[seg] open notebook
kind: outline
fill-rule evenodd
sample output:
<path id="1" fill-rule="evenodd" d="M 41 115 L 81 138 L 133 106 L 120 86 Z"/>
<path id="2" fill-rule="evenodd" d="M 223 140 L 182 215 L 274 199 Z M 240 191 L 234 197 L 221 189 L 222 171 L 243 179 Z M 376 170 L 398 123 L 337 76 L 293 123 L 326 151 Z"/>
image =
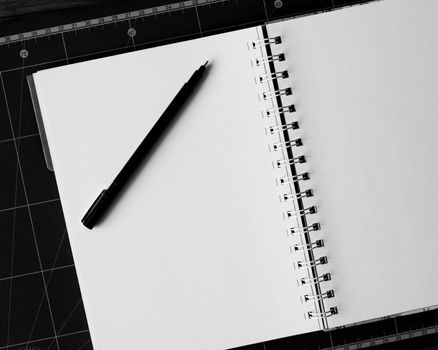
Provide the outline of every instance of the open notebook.
<path id="1" fill-rule="evenodd" d="M 436 106 L 438 91 L 438 3 L 433 0 L 386 0 L 341 10 L 38 72 L 33 78 L 50 149 L 94 347 L 98 349 L 118 349 L 132 347 L 143 349 L 221 349 L 354 323 L 438 304 L 438 282 L 434 275 L 434 258 L 438 245 L 435 226 L 438 209 L 438 166 L 436 160 L 438 149 Z M 175 94 L 196 68 L 208 59 L 212 63 L 204 80 L 169 132 L 104 221 L 90 232 L 81 223 L 81 218 L 98 193 L 110 183 Z"/>

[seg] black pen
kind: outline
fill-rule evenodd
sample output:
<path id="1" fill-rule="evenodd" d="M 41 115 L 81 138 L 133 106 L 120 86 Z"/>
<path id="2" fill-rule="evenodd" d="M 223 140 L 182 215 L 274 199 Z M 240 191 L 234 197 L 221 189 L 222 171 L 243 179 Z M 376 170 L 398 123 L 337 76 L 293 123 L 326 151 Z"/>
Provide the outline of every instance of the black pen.
<path id="1" fill-rule="evenodd" d="M 125 184 L 141 162 L 161 136 L 176 115 L 178 111 L 194 90 L 206 69 L 208 61 L 194 72 L 190 79 L 186 82 L 154 125 L 138 147 L 108 188 L 103 190 L 86 213 L 81 221 L 87 228 L 92 229 L 97 222 L 108 208 L 120 190 Z"/>

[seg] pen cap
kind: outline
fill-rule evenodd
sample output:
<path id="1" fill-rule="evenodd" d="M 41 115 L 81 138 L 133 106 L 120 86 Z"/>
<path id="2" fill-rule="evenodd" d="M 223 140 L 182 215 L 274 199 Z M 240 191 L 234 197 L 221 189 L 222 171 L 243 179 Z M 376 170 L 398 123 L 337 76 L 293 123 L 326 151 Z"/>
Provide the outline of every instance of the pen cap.
<path id="1" fill-rule="evenodd" d="M 99 219 L 103 213 L 104 209 L 103 207 L 107 199 L 108 192 L 105 188 L 96 199 L 91 206 L 84 216 L 81 221 L 85 227 L 86 227 L 91 230 Z"/>

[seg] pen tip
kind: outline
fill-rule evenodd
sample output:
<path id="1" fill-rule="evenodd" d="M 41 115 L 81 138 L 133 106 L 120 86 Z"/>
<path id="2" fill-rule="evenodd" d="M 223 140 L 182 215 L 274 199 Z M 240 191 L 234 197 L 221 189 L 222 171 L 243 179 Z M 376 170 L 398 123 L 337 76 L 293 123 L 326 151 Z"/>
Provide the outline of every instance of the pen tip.
<path id="1" fill-rule="evenodd" d="M 207 60 L 204 65 L 204 67 L 207 66 L 208 62 L 208 60 Z"/>

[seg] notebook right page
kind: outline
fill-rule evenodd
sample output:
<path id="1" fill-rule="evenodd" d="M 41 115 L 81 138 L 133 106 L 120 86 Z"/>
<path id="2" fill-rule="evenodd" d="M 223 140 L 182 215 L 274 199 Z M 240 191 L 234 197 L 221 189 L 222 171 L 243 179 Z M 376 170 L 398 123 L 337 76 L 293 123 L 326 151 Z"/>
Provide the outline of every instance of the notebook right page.
<path id="1" fill-rule="evenodd" d="M 301 127 L 322 227 L 325 232 L 325 242 L 335 295 L 327 304 L 337 306 L 340 313 L 330 318 L 329 326 L 334 327 L 417 309 L 438 304 L 438 278 L 435 272 L 435 258 L 438 247 L 437 223 L 438 211 L 438 120 L 437 116 L 438 86 L 438 2 L 434 0 L 384 0 L 322 14 L 268 25 L 269 36 L 280 35 L 287 48 L 285 52 L 289 72 L 293 80 L 293 100 L 297 110 L 296 115 Z"/>

